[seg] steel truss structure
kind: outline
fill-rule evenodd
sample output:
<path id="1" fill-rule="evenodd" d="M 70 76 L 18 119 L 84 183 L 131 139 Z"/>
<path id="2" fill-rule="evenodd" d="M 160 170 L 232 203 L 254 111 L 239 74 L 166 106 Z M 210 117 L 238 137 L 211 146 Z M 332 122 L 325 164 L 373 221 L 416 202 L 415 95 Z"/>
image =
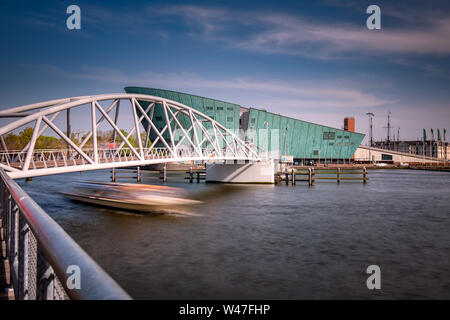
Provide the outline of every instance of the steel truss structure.
<path id="1" fill-rule="evenodd" d="M 12 179 L 81 171 L 145 165 L 168 162 L 211 161 L 260 161 L 261 157 L 255 148 L 245 143 L 232 132 L 210 117 L 190 107 L 174 101 L 154 96 L 138 94 L 103 94 L 54 100 L 12 108 L 0 111 L 0 117 L 16 119 L 0 128 L 0 139 L 2 150 L 0 154 L 0 165 Z M 92 125 L 81 143 L 77 143 L 70 139 L 70 110 L 78 108 L 86 109 L 86 104 L 91 107 L 82 113 L 84 118 Z M 5 138 L 9 134 L 25 126 L 34 127 L 30 142 L 21 150 L 9 150 Z M 47 150 L 36 150 L 37 139 L 48 129 L 53 130 L 54 134 L 60 137 L 67 145 L 67 149 Z M 120 136 L 121 143 L 111 148 L 101 148 L 98 141 L 98 128 L 105 120 L 113 130 L 114 140 Z M 118 128 L 119 111 L 120 105 L 123 100 L 130 101 L 132 126 L 127 136 Z M 162 108 L 164 116 L 164 126 L 159 128 L 154 124 L 153 117 L 155 108 Z M 67 112 L 67 126 L 64 130 L 57 125 L 55 120 L 63 111 Z M 156 135 L 156 139 L 150 143 L 149 138 L 151 132 Z M 134 146 L 130 138 L 134 135 L 137 142 Z M 100 103 L 109 103 L 108 107 L 103 107 Z M 114 120 L 109 114 L 115 111 Z M 145 131 L 145 139 L 140 135 Z"/>

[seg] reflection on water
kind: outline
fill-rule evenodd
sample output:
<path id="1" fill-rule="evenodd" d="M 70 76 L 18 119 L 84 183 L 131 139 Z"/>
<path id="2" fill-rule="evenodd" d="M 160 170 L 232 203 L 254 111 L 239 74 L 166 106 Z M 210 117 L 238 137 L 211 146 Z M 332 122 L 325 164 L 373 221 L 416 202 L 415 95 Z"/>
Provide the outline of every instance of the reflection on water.
<path id="1" fill-rule="evenodd" d="M 170 182 L 166 185 L 185 188 L 191 197 L 204 202 L 191 212 L 172 212 L 156 216 L 138 214 L 93 206 L 71 201 L 58 193 L 69 190 L 73 182 L 85 180 L 108 181 L 109 171 L 91 172 L 36 178 L 30 183 L 20 182 L 26 191 L 126 290 L 135 298 L 167 299 L 237 299 L 369 298 L 450 298 L 450 207 L 448 203 L 450 180 L 450 173 L 397 170 L 370 171 L 370 182 L 366 185 L 359 183 L 318 183 L 312 187 L 301 184 L 297 186 L 190 184 L 183 180 Z M 380 265 L 382 275 L 382 290 L 370 292 L 366 287 L 366 267 L 372 264 Z"/>

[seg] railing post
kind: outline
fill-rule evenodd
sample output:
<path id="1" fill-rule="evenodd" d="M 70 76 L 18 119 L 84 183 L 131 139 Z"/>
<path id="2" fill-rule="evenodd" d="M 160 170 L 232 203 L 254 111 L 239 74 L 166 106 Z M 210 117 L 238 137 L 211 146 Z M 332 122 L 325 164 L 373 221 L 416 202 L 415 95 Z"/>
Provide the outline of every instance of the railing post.
<path id="1" fill-rule="evenodd" d="M 190 167 L 189 174 L 189 182 L 192 183 L 193 183 L 193 171 L 192 167 Z"/>
<path id="2" fill-rule="evenodd" d="M 295 186 L 296 185 L 295 170 L 296 169 L 292 169 L 292 186 Z"/>
<path id="3" fill-rule="evenodd" d="M 313 182 L 312 177 L 312 168 L 308 168 L 308 178 L 309 186 L 312 186 Z"/>
<path id="4" fill-rule="evenodd" d="M 340 183 L 340 168 L 337 168 L 337 183 Z"/>
<path id="5" fill-rule="evenodd" d="M 116 175 L 115 168 L 112 168 L 111 173 L 111 182 L 115 182 L 116 180 Z"/>

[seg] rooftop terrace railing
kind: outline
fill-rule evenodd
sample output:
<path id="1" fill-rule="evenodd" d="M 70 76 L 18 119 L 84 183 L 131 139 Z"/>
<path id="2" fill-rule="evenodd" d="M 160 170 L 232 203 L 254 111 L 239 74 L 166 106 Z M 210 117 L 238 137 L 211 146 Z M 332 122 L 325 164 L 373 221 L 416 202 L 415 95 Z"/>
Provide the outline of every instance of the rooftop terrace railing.
<path id="1" fill-rule="evenodd" d="M 60 300 L 65 299 L 113 299 L 122 300 L 132 298 L 100 267 L 93 260 L 28 194 L 0 168 L 0 203 L 2 238 L 6 245 L 7 259 L 9 263 L 11 285 L 16 299 Z"/>

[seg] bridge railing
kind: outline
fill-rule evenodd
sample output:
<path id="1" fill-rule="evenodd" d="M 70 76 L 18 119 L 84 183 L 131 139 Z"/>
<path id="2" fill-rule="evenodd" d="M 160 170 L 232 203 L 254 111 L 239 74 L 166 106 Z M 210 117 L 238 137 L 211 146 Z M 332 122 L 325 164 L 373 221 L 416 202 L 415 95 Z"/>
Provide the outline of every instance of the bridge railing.
<path id="1" fill-rule="evenodd" d="M 83 165 L 87 164 L 95 158 L 93 148 L 85 148 L 81 150 L 84 154 L 84 156 L 75 150 L 67 148 L 65 149 L 50 149 L 34 150 L 28 160 L 27 168 L 31 170 L 33 169 L 50 168 Z M 171 149 L 158 147 L 156 148 L 142 148 L 143 160 L 165 159 L 178 157 L 179 158 L 191 158 L 200 156 L 204 158 L 225 156 L 233 157 L 233 154 L 229 148 L 225 148 L 221 150 L 221 156 L 217 151 L 206 148 L 199 150 L 200 154 L 189 146 L 185 147 L 182 146 L 175 149 L 176 151 L 172 153 Z M 97 150 L 97 156 L 98 162 L 103 163 L 130 161 L 138 160 L 137 154 L 131 148 L 103 148 Z M 23 169 L 27 160 L 27 151 L 18 150 L 16 151 L 0 152 L 0 163 L 19 170 Z M 244 152 L 241 156 L 245 157 Z"/>
<path id="2" fill-rule="evenodd" d="M 16 299 L 42 299 L 46 300 L 73 299 L 130 299 L 129 295 L 118 286 L 116 282 L 105 273 L 46 212 L 29 197 L 26 192 L 0 168 L 0 184 L 1 222 L 2 238 L 6 244 L 7 259 L 9 263 L 11 283 Z"/>

